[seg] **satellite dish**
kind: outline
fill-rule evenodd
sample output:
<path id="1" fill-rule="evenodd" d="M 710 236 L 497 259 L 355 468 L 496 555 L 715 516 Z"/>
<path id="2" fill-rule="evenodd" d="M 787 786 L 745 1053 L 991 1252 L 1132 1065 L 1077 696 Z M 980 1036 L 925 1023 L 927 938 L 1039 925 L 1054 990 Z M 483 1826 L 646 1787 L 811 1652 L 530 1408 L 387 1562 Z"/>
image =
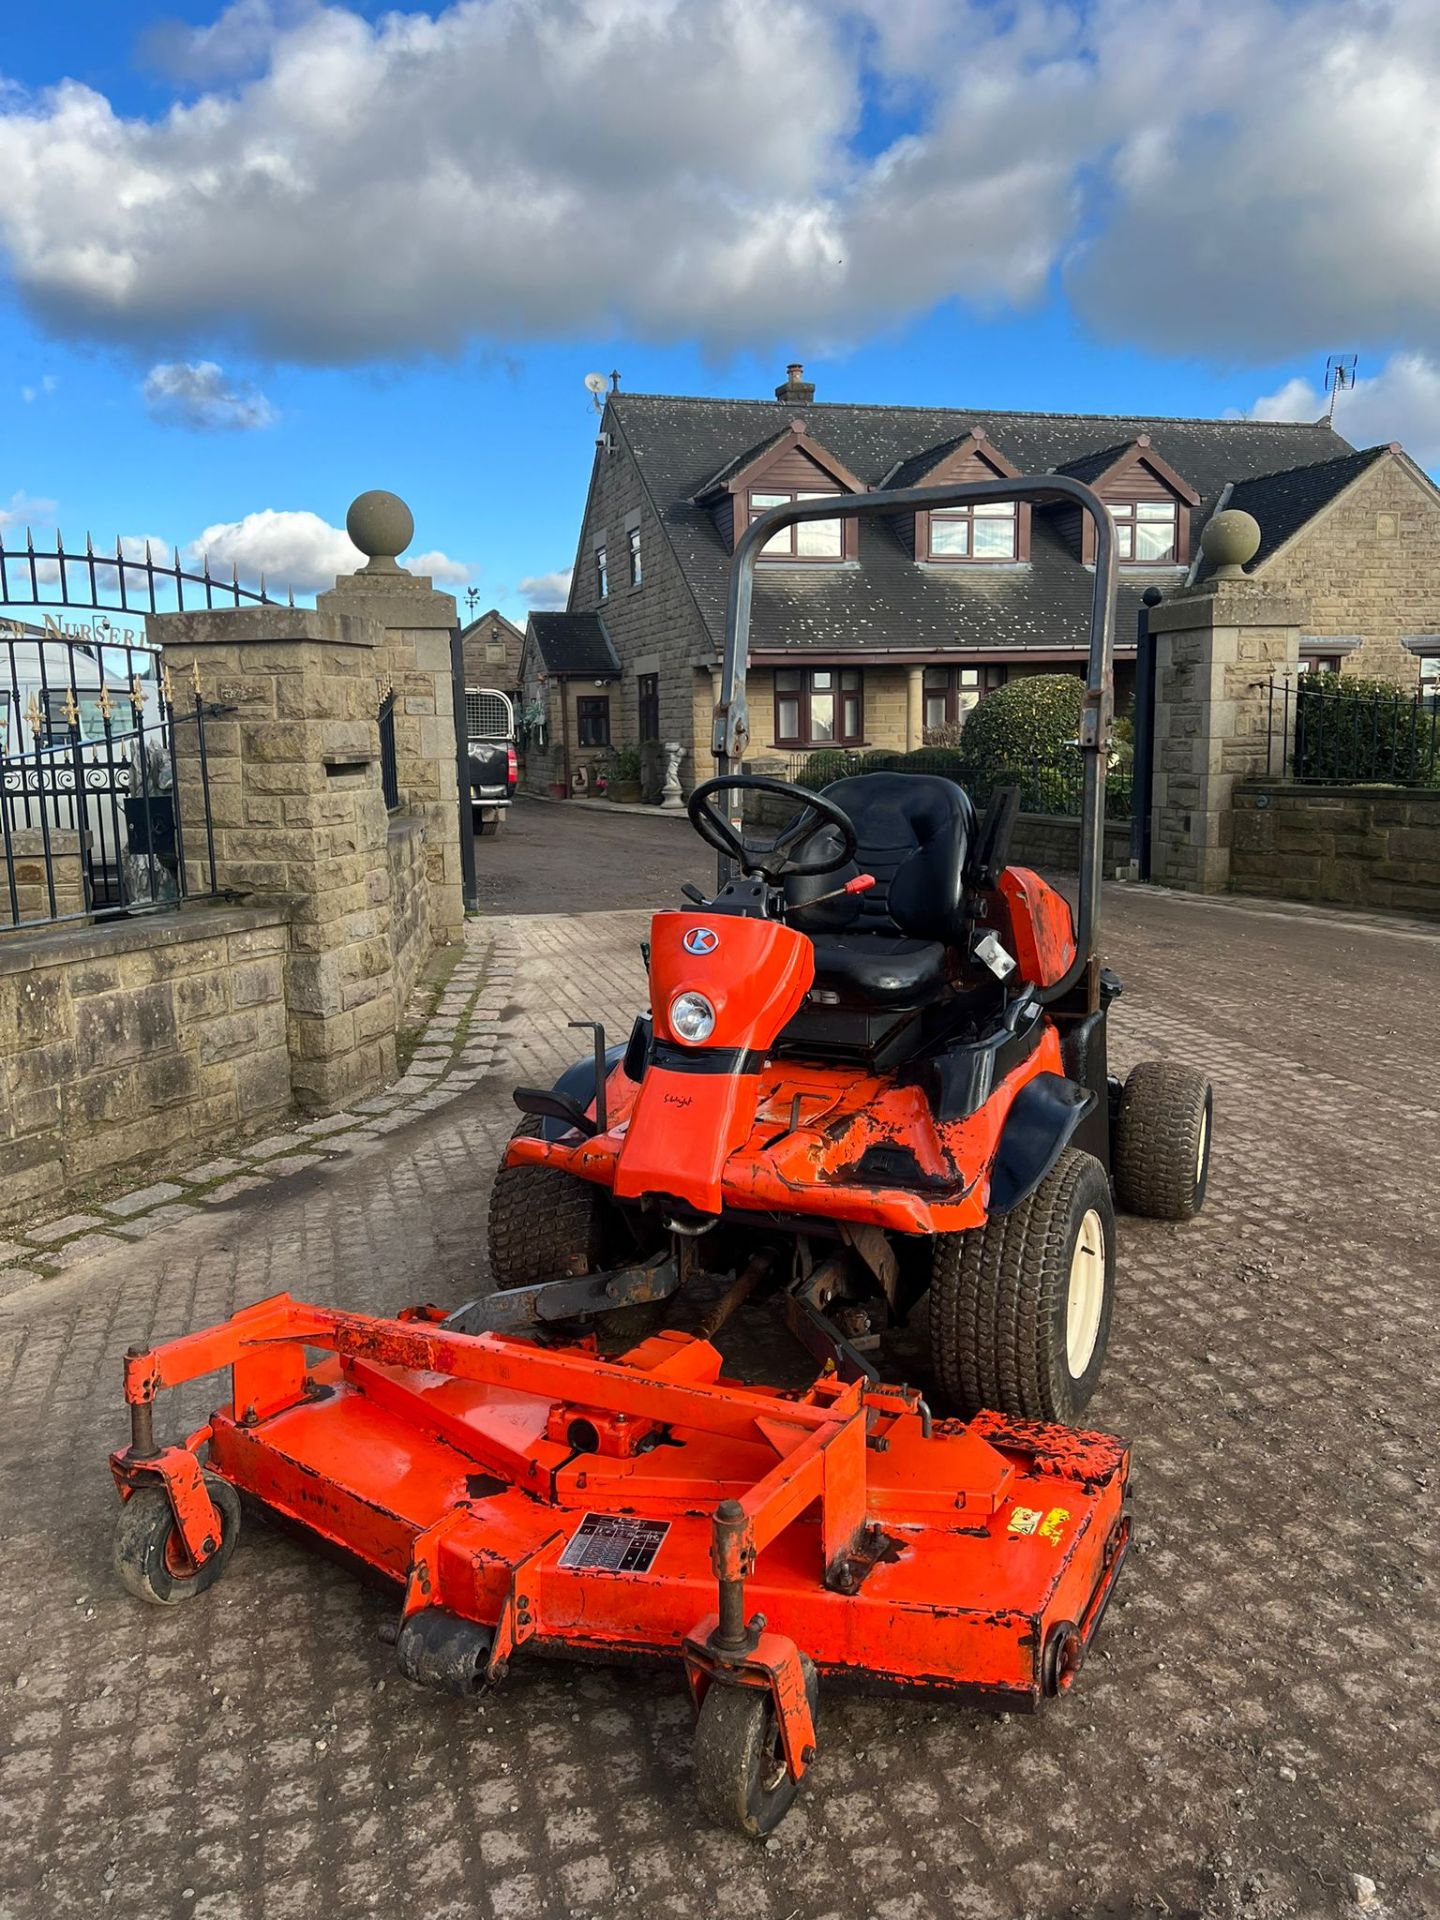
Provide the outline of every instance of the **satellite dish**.
<path id="1" fill-rule="evenodd" d="M 597 372 L 590 372 L 584 378 L 584 386 L 592 395 L 599 396 L 605 392 L 607 383 L 604 374 Z"/>

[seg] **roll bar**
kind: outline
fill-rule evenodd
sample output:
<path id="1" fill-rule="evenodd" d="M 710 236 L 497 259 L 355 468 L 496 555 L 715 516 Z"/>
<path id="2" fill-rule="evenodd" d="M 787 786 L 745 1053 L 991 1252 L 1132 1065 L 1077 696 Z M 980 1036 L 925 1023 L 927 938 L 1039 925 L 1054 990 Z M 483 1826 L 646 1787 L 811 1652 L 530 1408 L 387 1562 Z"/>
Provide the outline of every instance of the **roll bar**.
<path id="1" fill-rule="evenodd" d="M 1113 654 L 1115 611 L 1115 558 L 1112 520 L 1098 496 L 1084 484 L 1061 474 L 1046 474 L 933 488 L 898 489 L 815 498 L 771 508 L 752 522 L 736 545 L 730 578 L 720 695 L 715 709 L 712 748 L 720 777 L 728 774 L 745 755 L 750 738 L 745 688 L 755 568 L 761 549 L 776 533 L 801 522 L 937 510 L 978 503 L 1070 501 L 1090 517 L 1096 534 L 1087 669 L 1078 742 L 1084 756 L 1075 960 L 1062 979 L 1036 996 L 1046 1004 L 1066 995 L 1085 974 L 1096 951 L 1100 886 L 1103 864 L 1103 764 L 1113 742 Z"/>

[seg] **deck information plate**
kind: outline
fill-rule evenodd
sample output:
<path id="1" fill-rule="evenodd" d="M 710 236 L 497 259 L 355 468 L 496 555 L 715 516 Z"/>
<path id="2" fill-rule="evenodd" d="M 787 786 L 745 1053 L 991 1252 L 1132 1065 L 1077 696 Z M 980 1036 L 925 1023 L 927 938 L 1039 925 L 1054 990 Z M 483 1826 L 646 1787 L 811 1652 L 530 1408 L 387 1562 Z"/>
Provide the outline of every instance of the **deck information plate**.
<path id="1" fill-rule="evenodd" d="M 558 1566 L 565 1569 L 644 1573 L 649 1570 L 670 1527 L 670 1523 L 618 1514 L 592 1512 L 585 1515 L 560 1556 Z"/>

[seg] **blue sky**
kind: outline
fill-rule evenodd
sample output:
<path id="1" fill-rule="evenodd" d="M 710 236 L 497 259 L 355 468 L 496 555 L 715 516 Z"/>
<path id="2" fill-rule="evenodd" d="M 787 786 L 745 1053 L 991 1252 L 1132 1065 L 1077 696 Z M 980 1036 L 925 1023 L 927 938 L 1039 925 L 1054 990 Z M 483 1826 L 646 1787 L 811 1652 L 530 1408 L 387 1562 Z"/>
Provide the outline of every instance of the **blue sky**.
<path id="1" fill-rule="evenodd" d="M 164 7 L 56 0 L 7 22 L 0 66 L 0 521 L 45 535 L 153 537 L 189 550 L 200 540 L 309 589 L 345 558 L 337 527 L 354 492 L 380 485 L 404 494 L 440 582 L 520 616 L 570 564 L 595 431 L 583 374 L 617 368 L 631 390 L 768 396 L 790 358 L 802 358 L 823 399 L 1067 410 L 1314 417 L 1327 349 L 1358 350 L 1363 378 L 1336 421 L 1357 442 L 1400 437 L 1427 463 L 1440 456 L 1436 232 L 1440 185 L 1429 135 L 1440 57 L 1433 7 L 1259 3 L 1222 29 L 1196 0 L 1147 9 L 1129 0 L 1066 9 L 1028 0 L 732 0 L 471 0 L 404 13 L 288 0 L 172 0 Z"/>

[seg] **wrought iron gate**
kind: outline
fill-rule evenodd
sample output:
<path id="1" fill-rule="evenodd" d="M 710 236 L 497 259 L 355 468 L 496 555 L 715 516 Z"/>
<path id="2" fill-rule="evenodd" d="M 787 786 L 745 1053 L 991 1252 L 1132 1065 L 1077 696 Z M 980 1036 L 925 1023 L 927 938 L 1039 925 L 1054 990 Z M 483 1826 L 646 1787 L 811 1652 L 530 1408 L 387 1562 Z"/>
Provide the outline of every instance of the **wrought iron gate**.
<path id="1" fill-rule="evenodd" d="M 0 608 L 34 608 L 39 620 L 0 617 L 0 930 L 154 909 L 215 891 L 214 839 L 205 744 L 205 720 L 220 710 L 205 704 L 197 682 L 175 686 L 160 653 L 128 622 L 152 613 L 274 603 L 262 576 L 257 587 L 213 576 L 207 558 L 196 571 L 183 566 L 178 548 L 169 564 L 117 541 L 113 557 L 86 539 L 83 552 L 67 549 L 58 532 L 53 547 L 36 545 L 28 529 L 23 546 L 0 543 Z"/>

